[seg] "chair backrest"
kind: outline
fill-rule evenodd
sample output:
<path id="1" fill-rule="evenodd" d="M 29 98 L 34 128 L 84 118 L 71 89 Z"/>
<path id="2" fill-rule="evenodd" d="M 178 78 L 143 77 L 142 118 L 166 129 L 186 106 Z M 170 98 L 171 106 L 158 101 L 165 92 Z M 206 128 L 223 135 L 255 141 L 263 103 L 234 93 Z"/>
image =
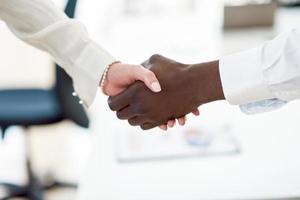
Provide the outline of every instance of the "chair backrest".
<path id="1" fill-rule="evenodd" d="M 83 106 L 79 104 L 79 98 L 77 97 L 71 96 L 74 91 L 72 79 L 69 76 L 60 66 L 56 65 L 56 84 L 54 90 L 55 88 L 57 95 L 58 93 L 59 100 L 62 106 L 63 111 L 66 118 L 71 120 L 77 124 L 82 127 L 88 128 L 89 126 L 89 120 L 87 115 Z M 76 8 L 77 0 L 68 0 L 65 10 L 65 12 L 70 18 L 74 18 Z"/>

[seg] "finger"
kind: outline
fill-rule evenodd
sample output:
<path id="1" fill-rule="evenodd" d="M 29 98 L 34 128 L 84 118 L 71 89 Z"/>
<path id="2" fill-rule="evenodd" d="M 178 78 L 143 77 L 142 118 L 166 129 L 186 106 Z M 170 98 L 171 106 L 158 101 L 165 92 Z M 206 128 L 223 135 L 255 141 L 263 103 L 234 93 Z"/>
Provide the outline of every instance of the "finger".
<path id="1" fill-rule="evenodd" d="M 153 123 L 145 123 L 141 125 L 141 128 L 144 130 L 149 130 L 154 128 L 158 126 L 157 125 Z"/>
<path id="2" fill-rule="evenodd" d="M 140 126 L 145 123 L 145 120 L 141 117 L 132 117 L 134 118 L 130 118 L 128 121 L 128 123 L 132 126 Z"/>
<path id="3" fill-rule="evenodd" d="M 118 111 L 126 107 L 130 104 L 130 101 L 134 93 L 135 88 L 134 85 L 132 85 L 125 91 L 118 95 L 113 97 L 109 97 L 108 102 L 109 106 L 112 111 Z"/>
<path id="4" fill-rule="evenodd" d="M 164 125 L 160 125 L 159 128 L 162 130 L 167 131 L 168 129 L 168 127 L 165 123 Z"/>
<path id="5" fill-rule="evenodd" d="M 161 87 L 159 82 L 155 74 L 151 71 L 141 66 L 140 67 L 136 67 L 134 73 L 133 71 L 133 76 L 134 74 L 136 80 L 139 80 L 145 83 L 146 86 L 152 91 L 156 93 L 160 92 L 161 91 Z"/>
<path id="6" fill-rule="evenodd" d="M 135 115 L 135 114 L 131 112 L 130 108 L 131 110 L 131 107 L 129 106 L 126 107 L 116 113 L 117 117 L 121 120 L 125 120 L 130 119 L 136 116 Z"/>
<path id="7" fill-rule="evenodd" d="M 173 128 L 175 126 L 176 122 L 176 120 L 169 120 L 167 124 L 167 125 L 169 128 Z"/>
<path id="8" fill-rule="evenodd" d="M 184 124 L 185 126 L 186 121 L 186 117 L 181 117 L 183 118 L 179 118 L 178 121 L 179 125 L 183 126 Z"/>
<path id="9" fill-rule="evenodd" d="M 200 113 L 199 109 L 197 109 L 192 112 L 195 116 L 199 116 L 200 114 Z"/>

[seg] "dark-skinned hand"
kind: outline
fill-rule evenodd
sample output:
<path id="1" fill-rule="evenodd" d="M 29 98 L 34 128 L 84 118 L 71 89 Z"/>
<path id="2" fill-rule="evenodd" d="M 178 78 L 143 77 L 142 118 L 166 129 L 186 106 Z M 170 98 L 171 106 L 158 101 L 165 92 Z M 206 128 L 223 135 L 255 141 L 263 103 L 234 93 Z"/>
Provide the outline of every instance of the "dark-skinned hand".
<path id="1" fill-rule="evenodd" d="M 111 110 L 117 111 L 117 118 L 124 120 L 128 120 L 129 124 L 133 126 L 140 126 L 144 131 L 167 123 L 170 120 L 180 118 L 196 110 L 201 105 L 212 101 L 224 99 L 220 78 L 219 71 L 218 61 L 217 61 L 195 65 L 186 65 L 164 57 L 159 55 L 154 55 L 142 65 L 155 73 L 162 87 L 162 91 L 159 93 L 153 93 L 141 82 L 137 82 L 131 86 L 125 91 L 119 95 L 114 97 L 110 97 L 108 101 Z"/>

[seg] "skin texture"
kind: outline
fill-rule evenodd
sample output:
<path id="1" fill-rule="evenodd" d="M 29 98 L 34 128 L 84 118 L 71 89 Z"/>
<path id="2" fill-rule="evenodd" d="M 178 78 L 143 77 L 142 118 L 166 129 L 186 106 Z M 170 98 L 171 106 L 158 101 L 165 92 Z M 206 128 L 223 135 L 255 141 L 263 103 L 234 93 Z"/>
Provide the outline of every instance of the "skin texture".
<path id="1" fill-rule="evenodd" d="M 147 87 L 154 92 L 159 92 L 161 91 L 161 87 L 157 79 L 155 74 L 151 71 L 145 68 L 140 65 L 135 65 L 119 63 L 114 63 L 110 68 L 107 75 L 103 90 L 105 94 L 109 96 L 113 96 L 117 95 L 128 88 L 131 85 L 137 81 L 141 81 L 144 82 Z M 153 84 L 156 85 L 156 88 L 153 88 Z"/>
<path id="2" fill-rule="evenodd" d="M 103 91 L 106 95 L 111 96 L 115 96 L 119 94 L 125 90 L 131 85 L 137 81 L 142 81 L 151 91 L 156 93 L 161 91 L 161 87 L 155 74 L 150 70 L 140 65 L 136 65 L 119 63 L 114 63 L 110 68 L 108 72 L 106 80 L 104 84 Z M 163 130 L 167 130 L 167 129 L 175 126 L 176 120 L 174 119 L 165 124 L 159 127 Z M 186 117 L 178 118 L 179 125 L 184 125 L 186 121 Z M 195 115 L 197 115 L 199 111 L 194 111 Z"/>
<path id="3" fill-rule="evenodd" d="M 117 116 L 119 119 L 126 120 L 133 126 L 140 126 L 144 131 L 161 125 L 162 124 L 167 124 L 169 120 L 180 118 L 196 110 L 201 105 L 210 102 L 224 99 L 224 96 L 220 78 L 218 61 L 193 65 L 186 65 L 164 57 L 159 55 L 154 55 L 142 65 L 155 73 L 162 87 L 162 91 L 158 93 L 153 93 L 141 82 L 137 82 L 131 86 L 125 91 L 114 97 L 110 97 L 108 101 L 110 107 L 113 111 L 117 111 Z"/>

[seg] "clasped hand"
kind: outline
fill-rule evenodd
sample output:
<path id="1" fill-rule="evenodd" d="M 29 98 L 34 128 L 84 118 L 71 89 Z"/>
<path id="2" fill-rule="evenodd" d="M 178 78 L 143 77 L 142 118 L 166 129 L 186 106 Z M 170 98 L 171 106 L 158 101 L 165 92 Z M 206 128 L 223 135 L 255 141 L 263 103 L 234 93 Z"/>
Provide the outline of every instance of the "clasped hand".
<path id="1" fill-rule="evenodd" d="M 139 126 L 144 130 L 152 129 L 158 126 L 166 130 L 168 125 L 170 127 L 174 125 L 175 119 L 180 119 L 182 125 L 184 124 L 186 114 L 193 113 L 199 115 L 198 107 L 203 104 L 216 100 L 222 99 L 223 94 L 216 94 L 216 91 L 221 89 L 219 85 L 214 83 L 218 82 L 218 67 L 216 62 L 207 63 L 196 65 L 186 65 L 164 57 L 159 55 L 155 55 L 141 65 L 143 66 L 154 74 L 160 83 L 161 91 L 157 92 L 153 92 L 149 86 L 140 81 L 134 81 L 134 83 L 117 95 L 112 96 L 108 99 L 108 103 L 111 110 L 116 111 L 117 117 L 122 120 L 128 120 L 129 124 L 133 126 Z"/>

